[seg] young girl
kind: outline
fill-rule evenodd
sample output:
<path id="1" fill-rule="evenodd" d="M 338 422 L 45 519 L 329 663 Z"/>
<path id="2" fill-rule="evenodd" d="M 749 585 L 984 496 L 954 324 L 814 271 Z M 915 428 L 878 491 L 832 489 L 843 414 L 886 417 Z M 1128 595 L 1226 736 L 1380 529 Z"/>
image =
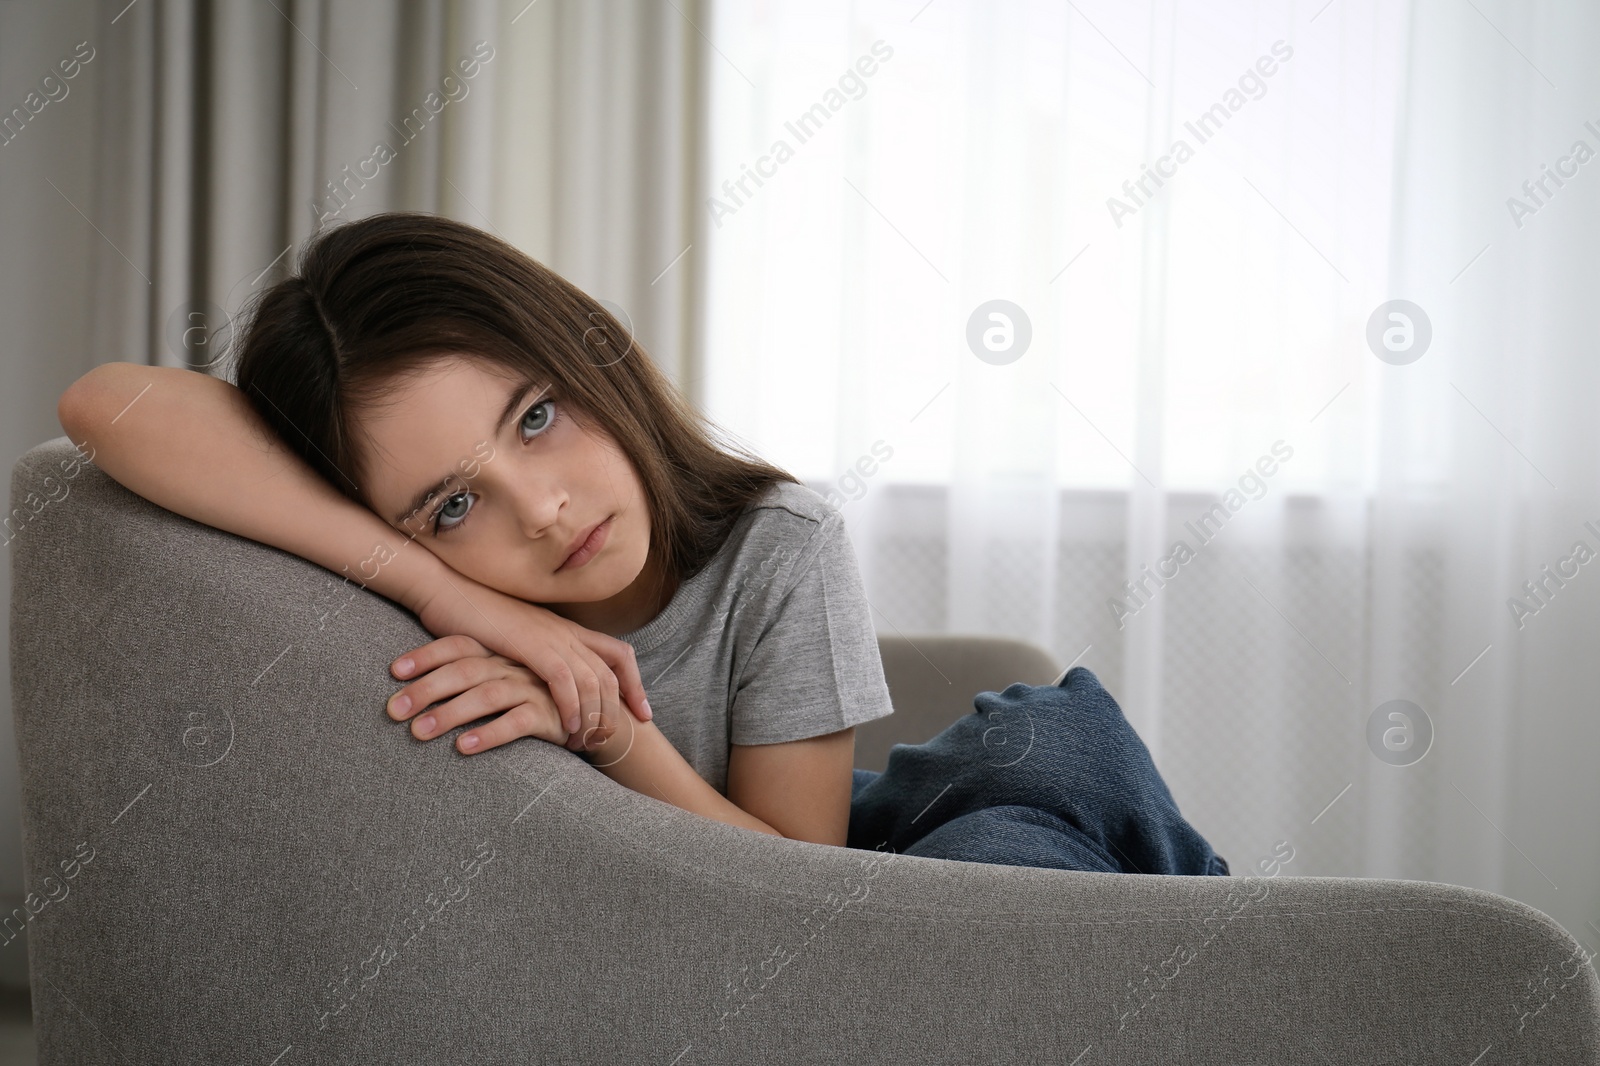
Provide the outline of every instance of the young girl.
<path id="1" fill-rule="evenodd" d="M 435 639 L 391 665 L 403 684 L 386 709 L 423 741 L 457 730 L 456 750 L 471 755 L 527 736 L 565 745 L 621 784 L 699 815 L 796 840 L 989 862 L 1142 873 L 1227 873 L 1226 865 L 1182 818 L 1139 740 L 1091 672 L 1077 667 L 1055 684 L 977 694 L 977 709 L 926 744 L 896 746 L 883 775 L 853 770 L 853 726 L 893 713 L 854 556 L 839 512 L 785 471 L 717 440 L 711 427 L 598 302 L 516 249 L 473 227 L 434 216 L 394 212 L 324 230 L 305 249 L 298 270 L 261 297 L 238 351 L 236 385 L 191 370 L 111 363 L 88 373 L 61 397 L 60 420 L 109 476 L 153 502 L 190 518 L 291 552 L 339 573 L 358 567 L 360 584 L 412 610 Z"/>

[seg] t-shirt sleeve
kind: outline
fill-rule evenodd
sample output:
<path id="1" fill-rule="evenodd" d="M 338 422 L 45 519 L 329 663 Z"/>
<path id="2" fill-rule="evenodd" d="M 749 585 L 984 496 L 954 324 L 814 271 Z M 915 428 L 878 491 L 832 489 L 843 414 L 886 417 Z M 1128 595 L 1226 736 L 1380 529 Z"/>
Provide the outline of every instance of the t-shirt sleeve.
<path id="1" fill-rule="evenodd" d="M 877 642 L 854 551 L 846 533 L 842 517 L 833 511 L 821 521 L 813 533 L 816 550 L 801 552 L 798 577 L 778 601 L 742 668 L 730 712 L 730 743 L 744 745 L 779 743 L 831 733 L 893 713 Z"/>

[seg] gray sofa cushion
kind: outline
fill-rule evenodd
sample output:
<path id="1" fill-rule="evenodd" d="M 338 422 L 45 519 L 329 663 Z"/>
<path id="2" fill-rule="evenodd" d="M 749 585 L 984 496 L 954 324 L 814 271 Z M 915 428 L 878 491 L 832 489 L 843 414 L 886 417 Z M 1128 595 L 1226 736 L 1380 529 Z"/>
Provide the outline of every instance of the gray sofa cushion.
<path id="1" fill-rule="evenodd" d="M 41 1063 L 743 1063 L 878 1062 L 1571 1064 L 1600 1062 L 1600 986 L 1578 943 L 1539 911 L 1493 894 L 1437 884 L 1358 879 L 1125 877 L 898 857 L 787 840 L 703 819 L 617 786 L 572 753 L 532 738 L 472 757 L 456 754 L 450 738 L 420 743 L 384 714 L 390 659 L 430 636 L 396 604 L 341 587 L 317 565 L 176 516 L 133 495 L 91 466 L 64 481 L 70 442 L 60 437 L 32 449 L 13 469 L 11 536 L 13 696 L 21 762 L 30 907 L 9 923 L 26 925 Z"/>

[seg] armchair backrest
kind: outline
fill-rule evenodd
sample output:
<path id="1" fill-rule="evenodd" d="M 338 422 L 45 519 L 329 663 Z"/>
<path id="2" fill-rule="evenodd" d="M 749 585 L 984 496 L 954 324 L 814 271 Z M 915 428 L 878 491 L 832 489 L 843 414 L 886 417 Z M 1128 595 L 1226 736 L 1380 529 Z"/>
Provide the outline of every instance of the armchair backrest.
<path id="1" fill-rule="evenodd" d="M 895 714 L 856 727 L 856 767 L 882 772 L 894 743 L 921 743 L 938 734 L 953 721 L 974 710 L 973 696 L 980 691 L 1000 691 L 1016 681 L 1041 686 L 1057 679 L 1060 670 L 1051 654 L 1033 643 L 1002 637 L 934 633 L 881 635 L 877 638 Z"/>

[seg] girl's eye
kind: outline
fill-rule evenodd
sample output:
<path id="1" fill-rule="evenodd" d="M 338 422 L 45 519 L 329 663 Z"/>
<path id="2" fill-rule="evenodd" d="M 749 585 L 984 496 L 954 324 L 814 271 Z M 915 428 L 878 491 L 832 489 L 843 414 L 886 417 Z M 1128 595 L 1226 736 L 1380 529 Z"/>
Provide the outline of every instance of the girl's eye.
<path id="1" fill-rule="evenodd" d="M 450 531 L 460 525 L 470 509 L 465 502 L 474 495 L 465 491 L 448 496 L 443 505 L 434 512 L 434 529 L 436 534 Z"/>
<path id="2" fill-rule="evenodd" d="M 433 513 L 433 528 L 436 535 L 447 533 L 461 526 L 470 512 L 469 501 L 475 500 L 475 494 L 463 491 L 447 497 L 444 503 Z M 560 421 L 559 411 L 553 398 L 548 398 L 533 405 L 525 412 L 521 421 L 524 441 L 543 434 Z"/>
<path id="3" fill-rule="evenodd" d="M 545 432 L 559 420 L 554 399 L 548 398 L 528 408 L 521 421 L 521 427 L 528 432 L 528 436 L 536 436 Z M 536 424 L 530 429 L 529 424 L 530 419 Z M 546 408 L 550 409 L 541 417 L 540 413 L 544 412 Z"/>

